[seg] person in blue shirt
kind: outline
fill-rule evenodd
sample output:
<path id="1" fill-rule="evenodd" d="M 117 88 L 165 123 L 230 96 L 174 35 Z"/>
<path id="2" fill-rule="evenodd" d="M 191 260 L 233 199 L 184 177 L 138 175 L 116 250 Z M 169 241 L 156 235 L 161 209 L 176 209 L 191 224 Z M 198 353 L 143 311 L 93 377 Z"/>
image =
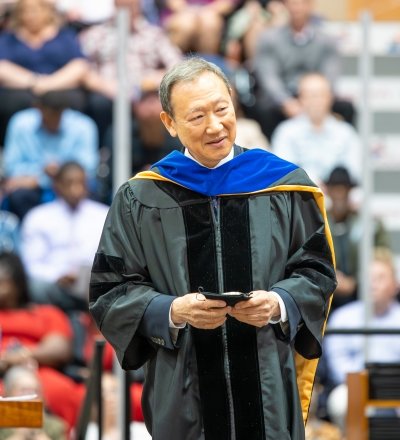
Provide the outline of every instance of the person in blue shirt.
<path id="1" fill-rule="evenodd" d="M 96 171 L 99 159 L 98 146 L 98 136 L 96 124 L 90 117 L 72 109 L 68 108 L 68 93 L 61 91 L 51 91 L 37 98 L 35 108 L 26 109 L 16 113 L 10 120 L 6 134 L 3 162 L 6 180 L 5 187 L 7 202 L 6 208 L 22 219 L 29 209 L 52 197 L 52 179 L 63 162 L 72 160 L 76 161 L 84 168 L 89 180 L 89 189 L 95 190 Z"/>

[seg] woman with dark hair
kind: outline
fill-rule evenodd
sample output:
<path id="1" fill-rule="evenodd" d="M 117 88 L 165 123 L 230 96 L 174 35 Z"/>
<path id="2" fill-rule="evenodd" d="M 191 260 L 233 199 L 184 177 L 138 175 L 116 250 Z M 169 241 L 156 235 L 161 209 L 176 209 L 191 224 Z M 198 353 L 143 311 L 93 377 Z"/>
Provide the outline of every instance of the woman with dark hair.
<path id="1" fill-rule="evenodd" d="M 0 310 L 11 308 L 23 308 L 29 303 L 28 284 L 23 265 L 21 260 L 16 254 L 9 252 L 2 252 L 0 255 Z"/>
<path id="2" fill-rule="evenodd" d="M 83 385 L 77 384 L 71 379 L 62 373 L 60 369 L 72 360 L 72 340 L 73 334 L 68 320 L 62 311 L 53 306 L 30 304 L 28 300 L 28 285 L 24 267 L 19 257 L 12 253 L 0 253 L 0 321 L 1 337 L 0 360 L 0 374 L 4 374 L 9 368 L 17 365 L 28 366 L 37 370 L 43 386 L 44 399 L 48 406 L 49 410 L 65 420 L 71 429 L 75 424 L 84 392 Z"/>

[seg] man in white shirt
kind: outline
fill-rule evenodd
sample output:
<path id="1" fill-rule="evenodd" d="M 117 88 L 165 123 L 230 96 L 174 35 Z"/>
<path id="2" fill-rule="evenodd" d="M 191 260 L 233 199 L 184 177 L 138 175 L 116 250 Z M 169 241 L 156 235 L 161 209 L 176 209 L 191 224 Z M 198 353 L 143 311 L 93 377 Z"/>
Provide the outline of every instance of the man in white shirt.
<path id="1" fill-rule="evenodd" d="M 299 85 L 299 99 L 303 112 L 299 115 L 280 124 L 275 131 L 271 141 L 271 145 L 273 153 L 304 168 L 312 180 L 321 185 L 326 180 L 333 169 L 338 166 L 345 166 L 350 173 L 353 180 L 359 183 L 361 174 L 362 151 L 359 137 L 352 125 L 339 119 L 331 113 L 332 93 L 330 84 L 327 78 L 317 72 L 303 76 Z"/>
<path id="2" fill-rule="evenodd" d="M 339 425 L 343 426 L 347 407 L 346 394 L 347 396 L 346 379 L 348 373 L 364 370 L 366 361 L 364 356 L 365 342 L 365 336 L 359 335 L 331 335 L 324 340 L 324 354 L 329 374 L 333 382 L 337 387 L 332 391 L 328 400 L 328 413 Z M 396 280 L 396 275 L 390 251 L 385 248 L 376 248 L 374 257 L 370 267 L 371 285 L 372 315 L 368 325 L 372 328 L 400 328 L 400 305 L 396 298 L 398 290 L 398 284 Z M 385 363 L 400 362 L 400 337 L 396 335 L 374 335 L 369 337 L 368 362 Z M 340 307 L 333 312 L 328 322 L 328 328 L 360 328 L 365 326 L 364 303 L 359 300 Z"/>
<path id="3" fill-rule="evenodd" d="M 54 179 L 54 187 L 57 197 L 54 201 L 44 204 L 32 209 L 24 219 L 21 232 L 22 244 L 22 255 L 29 275 L 32 280 L 32 300 L 41 303 L 52 303 L 67 311 L 71 309 L 87 309 L 87 298 L 88 278 L 90 269 L 108 210 L 108 206 L 87 198 L 86 174 L 82 166 L 75 162 L 66 162 L 61 166 Z"/>

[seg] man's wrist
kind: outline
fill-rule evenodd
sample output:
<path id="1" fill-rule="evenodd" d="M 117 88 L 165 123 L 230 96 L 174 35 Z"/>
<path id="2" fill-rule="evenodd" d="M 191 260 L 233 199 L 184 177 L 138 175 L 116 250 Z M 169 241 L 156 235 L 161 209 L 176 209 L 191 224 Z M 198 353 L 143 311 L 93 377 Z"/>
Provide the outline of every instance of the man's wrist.
<path id="1" fill-rule="evenodd" d="M 171 302 L 171 304 L 169 314 L 169 326 L 172 328 L 184 328 L 186 325 L 186 321 L 182 318 L 178 316 L 180 315 L 176 312 L 177 302 L 180 299 L 178 298 Z"/>

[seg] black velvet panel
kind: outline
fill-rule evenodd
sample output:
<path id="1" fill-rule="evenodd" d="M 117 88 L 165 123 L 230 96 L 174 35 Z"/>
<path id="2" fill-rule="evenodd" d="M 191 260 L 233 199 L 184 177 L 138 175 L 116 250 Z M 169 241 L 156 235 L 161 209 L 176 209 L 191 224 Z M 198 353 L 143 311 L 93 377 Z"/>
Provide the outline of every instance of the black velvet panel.
<path id="1" fill-rule="evenodd" d="M 89 294 L 89 300 L 90 302 L 94 302 L 98 300 L 101 296 L 106 294 L 108 292 L 115 287 L 119 286 L 122 283 L 118 282 L 101 282 L 97 283 L 90 283 Z"/>
<path id="2" fill-rule="evenodd" d="M 92 268 L 93 273 L 115 272 L 121 274 L 126 272 L 125 268 L 125 264 L 122 258 L 108 255 L 98 252 L 95 256 Z"/>
<path id="3" fill-rule="evenodd" d="M 191 328 L 195 344 L 200 390 L 205 436 L 205 440 L 227 440 L 231 439 L 230 427 L 231 423 L 229 411 L 229 406 L 224 369 L 224 349 L 221 328 L 213 330 L 203 330 Z M 211 207 L 207 198 L 203 198 L 203 203 L 185 205 L 183 211 L 187 237 L 189 275 L 191 292 L 196 292 L 200 285 L 207 291 L 218 292 L 218 279 L 214 229 L 212 219 Z"/>
<path id="4" fill-rule="evenodd" d="M 171 197 L 181 206 L 194 203 L 198 201 L 203 202 L 209 199 L 205 196 L 183 187 L 179 185 L 170 182 L 160 181 L 154 180 L 154 184 Z"/>
<path id="5" fill-rule="evenodd" d="M 230 369 L 234 407 L 236 438 L 240 440 L 265 440 L 265 434 L 258 361 L 257 341 L 256 328 L 229 317 L 227 324 L 228 350 L 229 353 Z M 221 221 L 224 285 L 225 291 L 235 291 L 248 292 L 252 290 L 251 244 L 250 240 L 248 198 L 235 197 L 221 200 Z"/>

